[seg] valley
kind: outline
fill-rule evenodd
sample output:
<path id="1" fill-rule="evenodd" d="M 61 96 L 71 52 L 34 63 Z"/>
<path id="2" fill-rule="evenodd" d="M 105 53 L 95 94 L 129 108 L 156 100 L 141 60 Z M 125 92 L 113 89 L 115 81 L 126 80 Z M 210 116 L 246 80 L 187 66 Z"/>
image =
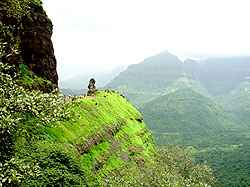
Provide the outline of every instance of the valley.
<path id="1" fill-rule="evenodd" d="M 131 102 L 142 114 L 149 129 L 159 146 L 164 146 L 170 143 L 175 144 L 186 150 L 200 163 L 207 161 L 213 168 L 219 184 L 223 186 L 250 186 L 249 172 L 250 154 L 249 150 L 250 144 L 249 138 L 250 130 L 249 126 L 250 116 L 250 84 L 249 80 L 250 72 L 250 57 L 218 58 L 212 58 L 199 62 L 192 60 L 187 60 L 182 62 L 175 56 L 165 51 L 157 55 L 146 59 L 141 63 L 129 66 L 127 70 L 123 72 L 109 83 L 111 87 L 125 95 Z"/>
<path id="2" fill-rule="evenodd" d="M 202 60 L 186 59 L 185 61 L 165 50 L 136 64 L 136 60 L 141 59 L 164 46 L 175 45 L 184 38 L 180 37 L 174 38 L 170 31 L 177 26 L 172 16 L 176 11 L 171 12 L 172 6 L 161 6 L 155 2 L 139 14 L 137 9 L 141 9 L 141 4 L 126 2 L 120 6 L 115 3 L 106 2 L 98 4 L 80 1 L 73 3 L 67 1 L 25 0 L 6 0 L 0 2 L 0 186 L 94 186 L 122 186 L 200 186 L 204 187 L 217 186 L 250 186 L 250 57 L 236 52 L 240 56 L 214 57 L 210 55 L 206 58 L 200 53 Z M 53 24 L 43 7 L 52 7 L 53 19 L 59 15 L 59 19 L 55 19 L 56 47 L 59 53 L 55 52 L 52 40 Z M 191 39 L 187 44 L 189 50 L 198 32 L 190 38 L 191 31 L 185 38 Z M 60 81 L 63 71 L 65 77 L 76 76 L 68 80 Z M 173 38 L 173 43 L 168 43 L 167 34 Z M 158 47 L 156 40 L 167 43 Z M 158 10 L 165 10 L 153 13 L 154 6 Z M 188 12 L 187 17 L 192 11 L 183 6 Z M 136 12 L 129 11 L 132 6 Z M 207 5 L 200 10 L 207 10 Z M 128 61 L 134 64 L 128 66 Z M 110 71 L 110 67 L 117 68 Z M 194 44 L 200 48 L 205 47 Z M 169 17 L 165 12 L 170 12 Z M 175 8 L 180 9 L 179 4 Z M 101 73 L 93 73 L 101 70 Z M 82 73 L 77 75 L 82 69 Z"/>

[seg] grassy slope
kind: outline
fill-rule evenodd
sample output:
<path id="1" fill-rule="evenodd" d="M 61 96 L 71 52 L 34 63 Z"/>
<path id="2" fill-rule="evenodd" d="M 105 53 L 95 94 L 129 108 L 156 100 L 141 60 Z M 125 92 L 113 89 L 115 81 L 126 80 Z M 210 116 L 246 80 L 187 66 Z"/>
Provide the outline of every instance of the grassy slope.
<path id="1" fill-rule="evenodd" d="M 82 154 L 82 162 L 88 171 L 96 171 L 99 176 L 107 175 L 110 172 L 115 170 L 119 171 L 126 162 L 132 160 L 131 164 L 145 160 L 148 156 L 149 152 L 154 149 L 154 141 L 145 124 L 136 120 L 137 119 L 141 119 L 141 114 L 124 98 L 117 93 L 99 92 L 96 97 L 85 99 L 75 101 L 71 110 L 80 114 L 80 118 L 72 121 L 62 122 L 51 127 L 47 127 L 47 131 L 54 141 L 61 142 L 69 146 L 83 145 L 87 141 L 91 139 L 96 142 L 86 153 Z M 114 132 L 113 137 L 108 137 L 104 129 L 106 127 L 111 128 L 112 124 L 118 126 L 121 120 L 125 121 L 125 123 L 118 132 Z M 98 142 L 98 137 L 103 140 Z M 96 136 L 96 140 L 92 139 Z"/>

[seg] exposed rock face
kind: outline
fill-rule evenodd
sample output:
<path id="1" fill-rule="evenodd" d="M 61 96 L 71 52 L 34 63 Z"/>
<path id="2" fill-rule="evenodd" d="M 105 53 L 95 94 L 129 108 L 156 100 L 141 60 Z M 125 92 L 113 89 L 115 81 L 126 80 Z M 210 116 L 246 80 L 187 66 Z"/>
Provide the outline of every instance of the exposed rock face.
<path id="1" fill-rule="evenodd" d="M 52 23 L 44 11 L 41 3 L 31 0 L 26 2 L 20 1 L 18 6 L 15 5 L 16 1 L 15 2 L 9 1 L 1 2 L 1 12 L 0 16 L 1 20 L 1 29 L 8 27 L 11 34 L 7 35 L 1 30 L 1 42 L 7 42 L 8 44 L 7 48 L 8 48 L 10 44 L 17 46 L 18 53 L 14 55 L 1 57 L 2 61 L 11 65 L 15 65 L 17 69 L 21 63 L 28 66 L 29 71 L 32 76 L 36 76 L 43 79 L 51 82 L 50 84 L 35 81 L 32 85 L 26 88 L 33 89 L 39 89 L 45 92 L 51 92 L 58 84 L 58 77 L 56 69 L 56 59 L 54 55 L 54 51 L 53 46 L 51 39 L 52 33 Z M 14 53 L 10 49 L 6 49 L 7 54 Z"/>
<path id="2" fill-rule="evenodd" d="M 54 55 L 54 51 L 53 46 L 51 39 L 52 33 L 52 27 L 53 27 L 52 23 L 45 13 L 41 7 L 34 4 L 30 4 L 33 10 L 30 17 L 27 16 L 22 19 L 24 29 L 23 31 L 21 47 L 21 54 L 23 58 L 24 62 L 34 74 L 47 80 L 49 80 L 54 84 L 58 85 L 58 77 L 56 69 L 56 59 Z"/>
<path id="3" fill-rule="evenodd" d="M 89 82 L 88 89 L 89 89 L 87 95 L 89 96 L 94 94 L 98 92 L 98 91 L 95 86 L 95 79 L 93 78 L 91 78 Z"/>

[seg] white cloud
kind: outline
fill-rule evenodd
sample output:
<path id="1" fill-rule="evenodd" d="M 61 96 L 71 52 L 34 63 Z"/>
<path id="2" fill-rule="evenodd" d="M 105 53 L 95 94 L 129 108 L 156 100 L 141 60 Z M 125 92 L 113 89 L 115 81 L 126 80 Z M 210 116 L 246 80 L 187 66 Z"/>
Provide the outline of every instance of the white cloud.
<path id="1" fill-rule="evenodd" d="M 166 49 L 175 54 L 187 53 L 194 54 L 246 54 L 250 55 L 250 26 L 249 21 L 250 13 L 249 9 L 250 5 L 250 0 L 160 0 L 88 0 L 43 0 L 45 10 L 46 10 L 54 25 L 54 33 L 53 38 L 55 51 L 58 61 L 60 77 L 71 74 L 64 68 L 65 64 L 82 64 L 83 68 L 93 71 L 98 71 L 105 70 L 120 64 L 127 64 L 138 63 L 148 56 L 158 53 Z"/>

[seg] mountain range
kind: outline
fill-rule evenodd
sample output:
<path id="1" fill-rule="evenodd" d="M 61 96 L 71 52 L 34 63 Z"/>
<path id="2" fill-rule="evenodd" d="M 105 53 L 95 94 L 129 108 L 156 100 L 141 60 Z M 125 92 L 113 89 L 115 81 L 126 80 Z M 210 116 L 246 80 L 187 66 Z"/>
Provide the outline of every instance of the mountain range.
<path id="1" fill-rule="evenodd" d="M 91 87 L 95 92 L 90 96 L 82 98 L 61 98 L 58 91 L 53 89 L 58 87 L 57 64 L 51 39 L 52 31 L 52 23 L 43 9 L 43 3 L 39 0 L 12 1 L 0 1 L 0 41 L 1 45 L 0 72 L 0 151 L 0 186 L 209 186 L 214 183 L 214 178 L 210 168 L 205 164 L 197 165 L 189 155 L 176 146 L 170 145 L 164 148 L 158 148 L 153 137 L 143 120 L 141 113 L 133 107 L 123 95 L 112 90 L 96 91 L 92 83 Z M 222 131 L 226 129 L 233 133 L 245 129 L 246 125 L 231 121 L 231 117 L 218 108 L 216 104 L 192 90 L 171 90 L 167 93 L 174 94 L 165 99 L 163 88 L 150 109 L 160 106 L 156 102 L 164 102 L 178 97 L 181 101 L 191 95 L 202 100 L 198 109 L 209 114 L 203 115 L 201 121 L 197 119 L 193 120 L 193 126 L 187 123 L 187 127 L 184 131 L 191 132 L 193 127 L 197 128 L 192 143 L 196 140 L 199 134 L 206 132 L 208 138 L 210 132 Z M 177 65 L 171 59 L 178 60 L 169 54 L 168 62 L 172 69 L 171 73 L 166 67 L 165 73 L 175 78 L 167 83 L 161 82 L 163 86 L 173 85 L 182 76 L 181 63 Z M 240 163 L 245 163 L 247 153 L 246 144 L 239 139 L 236 145 L 230 145 L 230 150 L 236 150 L 240 148 L 244 154 Z M 181 113 L 178 118 L 184 116 L 187 122 L 190 118 L 197 118 L 194 107 L 191 116 L 181 115 L 182 111 L 180 105 L 173 114 Z M 206 122 L 206 117 L 216 118 L 219 114 L 218 122 L 212 126 L 215 130 L 210 129 L 210 121 Z M 187 147 L 194 152 L 203 153 L 198 144 Z M 239 171 L 243 178 L 240 182 L 247 185 L 245 174 L 242 166 Z M 185 110 L 193 106 L 194 101 L 186 102 Z M 176 125 L 181 124 L 171 115 L 168 120 L 176 120 Z M 200 153 L 197 158 L 201 160 L 205 157 Z M 237 114 L 238 108 L 234 108 L 233 113 Z M 204 122 L 203 127 L 198 126 L 200 122 Z M 79 84 L 85 85 L 83 79 Z M 175 107 L 181 103 L 174 102 Z M 166 111 L 158 110 L 164 115 Z M 216 110 L 216 112 L 207 112 L 210 110 Z M 163 104 L 169 108 L 173 106 Z M 157 62 L 161 63 L 161 57 Z M 181 134 L 180 128 L 176 128 Z M 154 131 L 158 131 L 157 127 Z"/>
<path id="2" fill-rule="evenodd" d="M 177 144 L 188 151 L 200 162 L 208 161 L 210 165 L 214 168 L 219 184 L 223 186 L 239 186 L 250 185 L 249 171 L 248 169 L 250 161 L 249 157 L 250 135 L 250 57 L 210 58 L 200 61 L 188 59 L 183 62 L 175 56 L 166 51 L 157 55 L 147 58 L 141 63 L 132 65 L 111 81 L 108 85 L 125 95 L 137 109 L 141 112 L 148 127 L 159 146 L 164 146 L 170 143 Z M 230 160 L 225 166 L 224 160 Z"/>

